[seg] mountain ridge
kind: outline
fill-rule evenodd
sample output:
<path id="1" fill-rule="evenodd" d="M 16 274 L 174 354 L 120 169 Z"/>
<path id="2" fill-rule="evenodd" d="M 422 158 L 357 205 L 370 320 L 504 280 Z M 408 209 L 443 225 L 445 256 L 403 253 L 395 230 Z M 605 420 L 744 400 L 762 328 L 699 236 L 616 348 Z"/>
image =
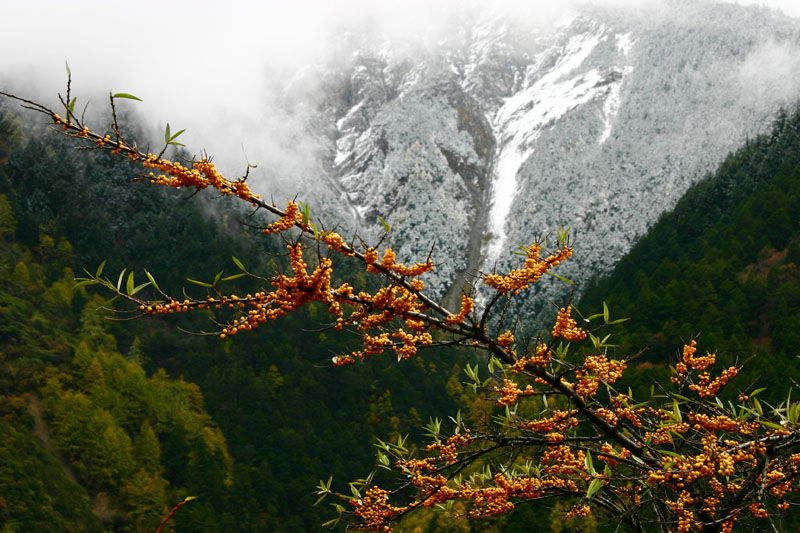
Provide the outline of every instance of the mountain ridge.
<path id="1" fill-rule="evenodd" d="M 562 271 L 577 282 L 610 270 L 640 236 L 697 181 L 744 141 L 766 130 L 779 107 L 800 95 L 800 62 L 787 60 L 800 48 L 800 22 L 769 10 L 725 4 L 677 2 L 655 10 L 589 8 L 549 29 L 498 14 L 485 18 L 454 17 L 450 33 L 402 40 L 349 34 L 333 59 L 303 74 L 318 86 L 318 94 L 302 102 L 312 117 L 325 175 L 314 187 L 317 202 L 370 240 L 383 234 L 378 216 L 393 226 L 387 240 L 402 261 L 423 261 L 435 242 L 439 267 L 426 281 L 428 288 L 450 305 L 473 279 L 469 272 L 512 269 L 516 244 L 525 245 L 538 236 L 553 235 L 559 227 L 572 227 L 577 255 Z M 525 304 L 521 318 L 531 318 L 538 309 Z M 775 72 L 759 66 L 782 63 L 787 63 Z M 544 288 L 550 298 L 562 289 Z M 325 189 L 318 184 L 327 181 L 336 185 Z"/>

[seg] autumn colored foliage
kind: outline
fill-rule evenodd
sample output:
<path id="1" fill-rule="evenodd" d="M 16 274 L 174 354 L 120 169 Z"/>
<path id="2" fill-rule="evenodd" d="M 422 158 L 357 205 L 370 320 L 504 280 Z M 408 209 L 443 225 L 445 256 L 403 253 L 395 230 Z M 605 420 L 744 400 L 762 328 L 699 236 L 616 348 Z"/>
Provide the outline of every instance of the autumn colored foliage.
<path id="1" fill-rule="evenodd" d="M 272 214 L 276 219 L 260 230 L 285 239 L 290 270 L 265 277 L 234 259 L 240 273 L 262 283 L 263 289 L 247 294 L 223 294 L 216 283 L 196 282 L 205 292 L 204 296 L 175 298 L 162 291 L 149 271 L 146 282 L 137 286 L 132 273 L 113 282 L 99 269 L 80 280 L 80 284 L 100 286 L 127 301 L 134 316 L 169 314 L 198 310 L 214 314 L 215 334 L 221 339 L 247 332 L 312 302 L 320 302 L 329 310 L 331 329 L 355 332 L 361 340 L 359 349 L 331 357 L 335 367 L 392 351 L 399 361 L 416 356 L 421 349 L 438 344 L 476 351 L 484 364 L 464 362 L 466 381 L 473 393 L 493 405 L 488 415 L 458 412 L 446 422 L 433 419 L 426 428 L 430 441 L 419 449 L 404 439 L 377 443 L 377 468 L 368 477 L 349 483 L 350 493 L 337 492 L 332 479 L 319 484 L 320 501 L 334 497 L 336 514 L 328 525 L 344 520 L 350 529 L 389 531 L 410 512 L 433 507 L 455 519 L 488 517 L 512 511 L 516 506 L 538 500 L 560 499 L 567 502 L 564 518 L 597 516 L 638 531 L 728 531 L 758 528 L 781 530 L 783 521 L 798 500 L 800 404 L 789 399 L 778 405 L 763 404 L 746 384 L 729 393 L 741 365 L 716 370 L 715 354 L 698 355 L 697 341 L 686 342 L 669 383 L 655 383 L 648 394 L 637 396 L 619 386 L 638 353 L 618 357 L 601 330 L 615 325 L 606 306 L 600 314 L 584 317 L 572 306 L 571 296 L 558 311 L 551 332 L 531 337 L 503 312 L 511 299 L 519 298 L 572 254 L 567 231 L 560 231 L 551 251 L 540 241 L 526 247 L 521 265 L 507 273 L 477 273 L 475 286 L 463 294 L 459 310 L 448 310 L 425 292 L 424 274 L 435 268 L 431 256 L 413 265 L 400 264 L 391 248 L 345 237 L 310 218 L 308 207 L 292 201 L 280 208 L 250 191 L 246 175 L 233 181 L 224 177 L 207 157 L 184 164 L 163 157 L 174 138 L 167 133 L 161 154 L 144 153 L 121 135 L 114 108 L 115 99 L 131 95 L 111 96 L 112 120 L 109 133 L 93 131 L 73 114 L 70 96 L 66 94 L 64 117 L 37 103 L 16 98 L 46 116 L 60 133 L 86 141 L 88 149 L 107 150 L 145 168 L 135 179 L 167 187 L 210 188 Z M 350 283 L 334 283 L 334 256 L 356 263 L 379 282 L 376 291 L 355 290 Z"/>

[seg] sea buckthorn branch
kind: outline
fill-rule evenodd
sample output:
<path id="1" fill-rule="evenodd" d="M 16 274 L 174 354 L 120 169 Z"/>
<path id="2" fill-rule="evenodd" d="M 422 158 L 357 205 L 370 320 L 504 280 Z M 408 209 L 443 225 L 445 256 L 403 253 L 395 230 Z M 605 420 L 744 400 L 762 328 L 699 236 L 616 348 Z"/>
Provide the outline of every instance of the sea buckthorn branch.
<path id="1" fill-rule="evenodd" d="M 422 460 L 398 458 L 397 464 L 411 480 L 402 487 L 417 486 L 424 496 L 409 504 L 391 518 L 395 520 L 418 507 L 429 507 L 457 499 L 472 503 L 472 508 L 462 515 L 469 517 L 489 516 L 501 513 L 513 507 L 512 499 L 521 503 L 561 496 L 582 496 L 582 492 L 575 490 L 574 483 L 556 477 L 516 479 L 502 474 L 486 474 L 497 486 L 482 488 L 475 484 L 475 474 L 471 475 L 469 481 L 462 483 L 460 472 L 469 464 L 482 455 L 501 449 L 509 445 L 511 441 L 499 441 L 476 452 L 464 451 L 456 452 L 453 441 L 475 443 L 482 440 L 489 442 L 497 440 L 494 436 L 470 435 L 467 429 L 466 436 L 453 435 L 444 442 L 428 446 L 440 453 L 438 459 L 445 463 L 444 469 L 438 469 L 433 459 Z M 621 511 L 620 507 L 602 497 L 597 503 L 613 512 Z M 389 520 L 378 524 L 364 524 L 363 529 L 387 530 Z M 360 510 L 355 513 L 363 514 L 362 508 L 370 503 L 350 500 L 351 505 Z M 442 475 L 443 470 L 457 467 L 457 471 L 452 469 L 448 475 Z"/>
<path id="2" fill-rule="evenodd" d="M 123 154 L 133 162 L 140 162 L 146 169 L 159 170 L 160 175 L 152 171 L 136 180 L 147 180 L 151 183 L 169 187 L 192 187 L 200 190 L 211 186 L 225 196 L 234 196 L 258 208 L 264 209 L 279 217 L 276 222 L 262 229 L 263 233 L 279 233 L 297 227 L 308 237 L 327 245 L 329 249 L 357 259 L 364 263 L 368 272 L 381 275 L 391 283 L 415 294 L 423 307 L 450 319 L 447 323 L 458 327 L 444 329 L 467 337 L 475 323 L 466 317 L 471 310 L 462 306 L 461 313 L 451 313 L 415 286 L 410 280 L 434 268 L 430 256 L 426 262 L 410 266 L 403 265 L 396 262 L 394 252 L 389 248 L 385 249 L 381 261 L 375 248 L 367 246 L 362 253 L 349 245 L 335 232 L 318 232 L 309 222 L 307 213 L 301 213 L 298 205 L 294 202 L 289 202 L 285 211 L 263 201 L 260 196 L 252 193 L 244 178 L 232 182 L 223 177 L 207 157 L 191 162 L 191 167 L 163 158 L 164 149 L 159 155 L 139 151 L 134 143 L 128 144 L 119 132 L 119 126 L 114 105 L 115 95 L 110 95 L 112 114 L 112 127 L 117 139 L 112 141 L 108 135 L 102 136 L 79 123 L 63 119 L 56 113 L 43 105 L 6 93 L 0 93 L 23 102 L 29 108 L 47 115 L 61 134 L 94 142 L 93 149 L 108 150 L 113 154 Z M 517 291 L 523 289 L 526 281 L 532 284 L 541 274 L 527 272 L 532 268 L 544 271 L 557 263 L 553 256 L 545 260 L 545 268 L 532 259 L 525 263 L 528 270 L 514 272 L 511 278 Z M 442 327 L 439 320 L 433 320 L 427 316 L 418 318 L 437 328 Z M 464 302 L 469 304 L 472 300 L 465 296 Z"/>
<path id="3" fill-rule="evenodd" d="M 685 428 L 682 433 L 689 432 L 683 457 L 675 457 L 654 449 L 648 450 L 659 463 L 657 469 L 632 460 L 628 456 L 602 452 L 567 438 L 544 444 L 541 438 L 510 437 L 500 434 L 479 437 L 509 447 L 567 446 L 571 450 L 581 449 L 586 453 L 595 453 L 596 459 L 616 465 L 622 464 L 630 472 L 602 478 L 604 484 L 616 482 L 634 483 L 653 497 L 644 504 L 652 504 L 664 530 L 674 528 L 678 531 L 689 531 L 700 527 L 705 531 L 722 531 L 745 519 L 771 519 L 771 512 L 758 502 L 768 496 L 778 498 L 780 510 L 788 507 L 789 501 L 781 498 L 797 490 L 797 486 L 789 484 L 798 476 L 796 466 L 786 467 L 787 463 L 769 462 L 767 456 L 760 458 L 755 468 L 750 464 L 767 442 L 774 443 L 773 450 L 780 442 L 788 446 L 797 439 L 797 429 L 721 448 L 716 445 L 738 435 L 749 437 L 761 424 L 737 422 L 737 427 L 731 427 L 732 419 L 699 401 L 688 401 L 684 416 L 692 421 L 694 428 Z M 639 530 L 645 530 L 641 516 L 642 500 L 637 494 L 638 503 L 629 505 L 618 515 Z M 642 426 L 642 431 L 656 429 L 663 416 L 652 417 L 643 412 L 637 419 Z M 724 475 L 735 478 L 737 472 L 752 480 L 745 483 L 720 483 L 715 476 Z M 511 501 L 496 498 L 492 512 L 502 512 L 511 508 Z M 428 480 L 437 487 L 443 486 L 436 476 L 440 471 L 429 467 Z M 625 405 L 630 398 L 620 398 L 611 403 L 625 411 L 632 408 Z M 711 495 L 703 493 L 703 483 L 710 478 L 712 488 Z M 463 493 L 451 488 L 449 493 L 451 499 L 463 499 Z M 663 415 L 668 411 L 649 408 L 653 414 Z M 595 495 L 609 493 L 609 489 L 600 487 Z M 701 414 L 703 410 L 714 413 L 714 417 Z M 518 397 L 521 389 L 514 384 L 513 388 Z M 583 439 L 587 444 L 596 436 Z M 754 452 L 734 454 L 736 450 Z M 484 511 L 473 511 L 472 517 Z M 448 494 L 444 489 L 436 494 Z M 800 463 L 800 453 L 795 461 Z M 603 508 L 599 500 L 595 504 Z M 768 484 L 764 479 L 774 480 Z"/>

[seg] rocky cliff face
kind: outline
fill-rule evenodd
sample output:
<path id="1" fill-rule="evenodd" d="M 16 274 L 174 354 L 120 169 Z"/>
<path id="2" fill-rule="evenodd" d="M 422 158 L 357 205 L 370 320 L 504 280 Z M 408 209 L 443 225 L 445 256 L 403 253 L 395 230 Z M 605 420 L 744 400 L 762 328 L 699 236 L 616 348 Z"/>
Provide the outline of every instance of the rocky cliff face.
<path id="1" fill-rule="evenodd" d="M 766 129 L 776 109 L 800 96 L 800 62 L 792 59 L 800 48 L 800 22 L 760 8 L 673 1 L 657 11 L 585 10 L 551 29 L 536 29 L 526 21 L 495 15 L 461 16 L 445 37 L 421 36 L 417 41 L 363 40 L 348 48 L 336 67 L 324 66 L 312 74 L 321 80 L 322 96 L 314 103 L 319 137 L 328 150 L 324 156 L 328 177 L 362 233 L 382 234 L 379 216 L 393 226 L 388 238 L 404 261 L 424 261 L 435 242 L 435 259 L 442 261 L 427 286 L 450 301 L 472 279 L 469 272 L 511 268 L 517 244 L 525 245 L 564 226 L 572 228 L 576 256 L 561 273 L 579 281 L 609 269 L 666 209 L 670 208 L 687 189 L 747 138 Z M 518 310 L 522 319 L 536 311 L 535 306 Z M 783 65 L 778 72 L 762 67 L 770 62 Z"/>

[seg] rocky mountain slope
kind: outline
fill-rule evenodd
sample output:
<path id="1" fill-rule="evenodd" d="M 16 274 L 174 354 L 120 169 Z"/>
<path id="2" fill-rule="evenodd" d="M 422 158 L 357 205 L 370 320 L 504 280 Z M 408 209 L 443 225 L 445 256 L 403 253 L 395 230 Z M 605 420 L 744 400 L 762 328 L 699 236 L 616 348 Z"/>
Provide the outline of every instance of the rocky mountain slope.
<path id="1" fill-rule="evenodd" d="M 800 22 L 765 9 L 723 4 L 678 1 L 644 9 L 585 9 L 549 28 L 536 27 L 534 21 L 484 13 L 456 13 L 445 35 L 423 35 L 401 40 L 351 34 L 338 44 L 336 60 L 304 75 L 320 84 L 310 104 L 328 186 L 341 212 L 350 212 L 359 231 L 381 233 L 378 216 L 391 223 L 390 239 L 402 260 L 424 260 L 435 241 L 435 257 L 442 262 L 427 286 L 442 295 L 456 296 L 475 270 L 509 269 L 513 262 L 512 251 L 562 227 L 571 227 L 577 255 L 562 272 L 579 281 L 610 269 L 665 210 L 671 208 L 688 188 L 749 137 L 767 129 L 778 107 L 800 96 Z"/>

